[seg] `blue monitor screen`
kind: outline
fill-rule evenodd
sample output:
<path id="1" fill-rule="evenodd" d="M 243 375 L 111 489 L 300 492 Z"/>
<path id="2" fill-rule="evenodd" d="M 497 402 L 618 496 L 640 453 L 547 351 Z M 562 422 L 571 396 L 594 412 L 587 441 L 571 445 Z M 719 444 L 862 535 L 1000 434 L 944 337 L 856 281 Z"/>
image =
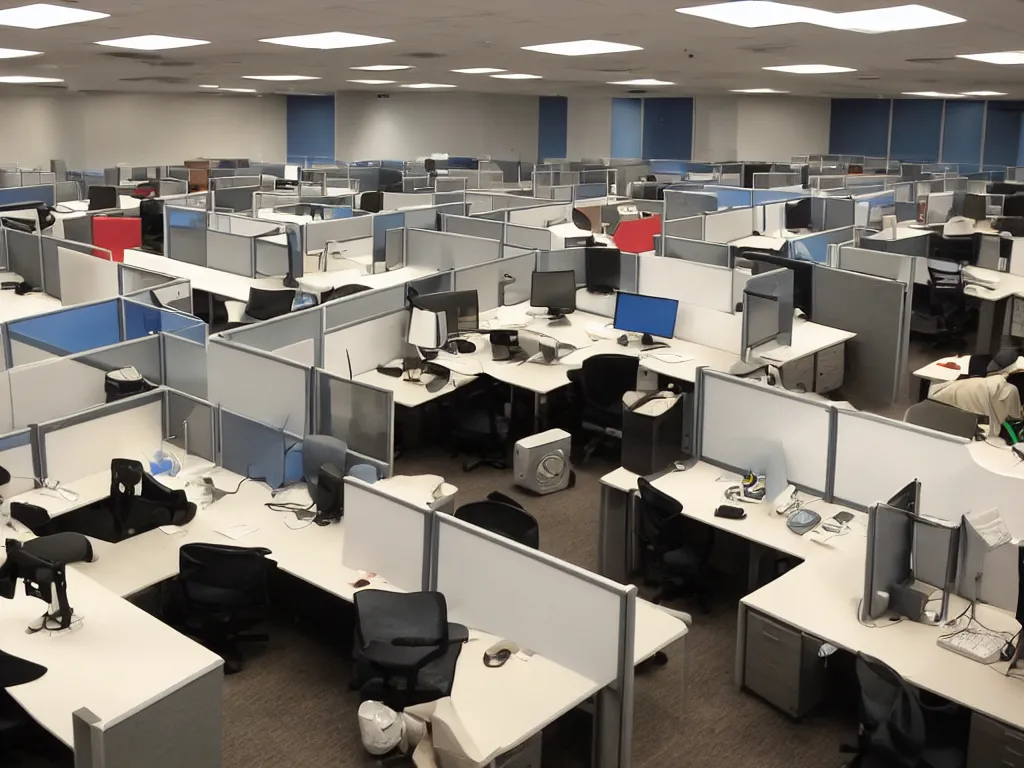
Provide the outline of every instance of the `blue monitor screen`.
<path id="1" fill-rule="evenodd" d="M 665 338 L 673 338 L 678 309 L 678 300 L 660 298 L 625 292 L 618 292 L 616 300 L 616 305 L 613 325 L 616 330 L 639 333 L 644 333 Z"/>

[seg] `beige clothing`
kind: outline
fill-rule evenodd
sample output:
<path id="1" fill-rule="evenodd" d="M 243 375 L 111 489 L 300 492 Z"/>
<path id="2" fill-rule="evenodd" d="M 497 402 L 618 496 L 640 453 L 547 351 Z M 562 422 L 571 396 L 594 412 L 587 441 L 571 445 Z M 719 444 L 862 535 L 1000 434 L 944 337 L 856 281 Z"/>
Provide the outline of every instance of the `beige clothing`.
<path id="1" fill-rule="evenodd" d="M 1005 375 L 995 374 L 982 378 L 976 378 L 933 384 L 928 398 L 987 418 L 989 422 L 989 435 L 994 436 L 998 435 L 1002 424 L 1007 418 L 1019 419 L 1022 415 L 1020 395 L 1017 388 L 1007 382 Z"/>

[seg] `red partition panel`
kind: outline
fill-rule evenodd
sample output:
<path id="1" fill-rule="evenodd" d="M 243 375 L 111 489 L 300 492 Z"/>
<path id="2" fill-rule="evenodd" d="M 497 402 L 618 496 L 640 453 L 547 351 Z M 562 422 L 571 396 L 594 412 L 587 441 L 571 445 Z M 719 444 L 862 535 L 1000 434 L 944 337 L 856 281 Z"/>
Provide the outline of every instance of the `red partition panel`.
<path id="1" fill-rule="evenodd" d="M 623 252 L 639 254 L 654 250 L 654 236 L 660 234 L 662 230 L 662 218 L 660 214 L 655 216 L 629 221 L 621 222 L 616 229 L 613 237 L 616 246 Z"/>
<path id="2" fill-rule="evenodd" d="M 92 220 L 93 238 L 93 245 L 110 251 L 114 262 L 123 262 L 125 248 L 138 248 L 142 244 L 141 227 L 141 219 L 137 217 L 124 217 L 94 216 Z"/>

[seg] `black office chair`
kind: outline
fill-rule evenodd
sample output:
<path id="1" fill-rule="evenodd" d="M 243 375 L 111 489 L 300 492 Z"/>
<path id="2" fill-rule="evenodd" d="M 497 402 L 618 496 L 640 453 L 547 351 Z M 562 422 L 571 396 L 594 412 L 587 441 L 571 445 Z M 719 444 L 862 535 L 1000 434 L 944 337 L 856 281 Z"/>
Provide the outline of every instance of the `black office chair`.
<path id="1" fill-rule="evenodd" d="M 185 544 L 179 550 L 180 623 L 182 630 L 225 659 L 225 674 L 234 674 L 241 670 L 243 664 L 237 643 L 245 641 L 267 642 L 270 638 L 267 634 L 247 632 L 265 621 L 269 608 L 269 581 L 277 563 L 267 557 L 272 553 L 270 549 L 208 544 Z"/>
<path id="2" fill-rule="evenodd" d="M 961 269 L 954 263 L 938 266 L 928 265 L 929 283 L 927 290 L 927 306 L 921 311 L 915 311 L 911 329 L 932 337 L 934 346 L 946 346 L 963 343 L 971 315 L 967 307 L 964 290 L 965 286 Z"/>
<path id="3" fill-rule="evenodd" d="M 970 413 L 954 406 L 926 399 L 908 408 L 904 416 L 904 422 L 920 426 L 941 432 L 974 440 L 978 435 L 980 417 L 976 414 Z"/>
<path id="4" fill-rule="evenodd" d="M 463 470 L 469 472 L 483 466 L 501 470 L 508 469 L 508 444 L 510 429 L 508 421 L 504 415 L 504 404 L 508 397 L 507 388 L 499 383 L 481 378 L 471 384 L 460 387 L 446 405 L 449 409 L 449 433 L 454 454 L 468 454 L 473 457 L 464 461 Z"/>
<path id="5" fill-rule="evenodd" d="M 652 600 L 656 604 L 692 593 L 705 614 L 710 611 L 711 580 L 710 575 L 710 558 L 714 540 L 713 529 L 688 518 L 682 514 L 683 505 L 677 500 L 654 487 L 648 479 L 640 477 L 638 481 L 638 496 L 635 500 L 641 548 L 641 566 L 645 584 L 662 587 Z"/>
<path id="6" fill-rule="evenodd" d="M 353 284 L 349 284 L 330 289 L 320 294 L 318 303 L 322 304 L 370 290 L 368 286 Z"/>
<path id="7" fill-rule="evenodd" d="M 381 590 L 361 589 L 353 595 L 356 614 L 353 679 L 350 688 L 359 690 L 361 701 L 378 700 L 399 711 L 410 705 L 432 701 L 450 695 L 461 643 L 467 636 L 466 628 L 448 624 L 446 602 L 443 594 L 436 592 L 399 593 Z"/>
<path id="8" fill-rule="evenodd" d="M 949 728 L 929 727 L 929 718 L 955 713 L 957 708 L 948 702 L 936 707 L 922 703 L 923 695 L 904 681 L 897 672 L 878 660 L 859 653 L 856 660 L 856 673 L 860 687 L 858 743 L 854 746 L 845 745 L 840 748 L 842 753 L 857 755 L 847 768 L 965 768 L 967 757 L 961 748 L 948 744 Z"/>
<path id="9" fill-rule="evenodd" d="M 244 311 L 244 317 L 243 321 L 228 322 L 213 328 L 214 332 L 220 332 L 244 326 L 256 322 L 272 319 L 290 313 L 297 293 L 294 289 L 277 289 L 273 290 L 250 288 Z"/>
<path id="10" fill-rule="evenodd" d="M 577 228 L 588 232 L 592 231 L 592 225 L 590 220 L 583 212 L 576 208 L 573 208 L 572 213 L 572 222 Z"/>
<path id="11" fill-rule="evenodd" d="M 536 519 L 531 515 L 514 499 L 498 492 L 491 492 L 486 500 L 468 503 L 461 506 L 455 511 L 454 517 L 534 549 L 539 549 L 539 526 Z"/>
<path id="12" fill-rule="evenodd" d="M 201 289 L 193 288 L 193 314 L 205 322 L 212 329 L 222 327 L 230 321 L 225 301 Z"/>
<path id="13" fill-rule="evenodd" d="M 586 461 L 599 447 L 622 440 L 622 398 L 625 393 L 635 389 L 639 360 L 634 356 L 611 354 L 601 354 L 587 358 L 580 368 L 568 372 L 568 378 L 575 386 L 582 406 L 577 413 L 577 433 L 588 432 L 597 434 L 583 448 L 582 460 Z"/>

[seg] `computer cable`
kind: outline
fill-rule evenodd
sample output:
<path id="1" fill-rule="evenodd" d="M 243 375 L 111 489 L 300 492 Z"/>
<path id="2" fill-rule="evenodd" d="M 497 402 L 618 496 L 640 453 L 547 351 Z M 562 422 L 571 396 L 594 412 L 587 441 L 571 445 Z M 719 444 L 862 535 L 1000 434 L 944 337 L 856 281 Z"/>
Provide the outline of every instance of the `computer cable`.
<path id="1" fill-rule="evenodd" d="M 894 616 L 889 618 L 889 623 L 881 625 L 872 623 L 867 623 L 861 619 L 861 609 L 863 602 L 862 598 L 858 603 L 856 614 L 858 621 L 864 627 L 875 629 L 883 629 L 902 623 L 904 617 L 900 616 Z"/>

